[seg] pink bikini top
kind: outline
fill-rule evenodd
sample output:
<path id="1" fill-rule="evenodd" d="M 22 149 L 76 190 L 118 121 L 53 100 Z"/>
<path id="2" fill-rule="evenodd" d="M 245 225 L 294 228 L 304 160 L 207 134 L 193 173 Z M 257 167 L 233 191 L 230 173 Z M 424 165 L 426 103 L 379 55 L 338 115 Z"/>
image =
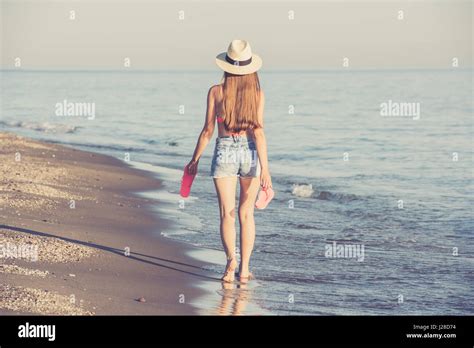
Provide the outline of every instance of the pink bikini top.
<path id="1" fill-rule="evenodd" d="M 222 123 L 224 122 L 224 118 L 221 116 L 217 116 L 217 121 L 218 123 Z M 237 136 L 241 135 L 240 132 L 231 132 L 229 133 L 233 136 Z"/>

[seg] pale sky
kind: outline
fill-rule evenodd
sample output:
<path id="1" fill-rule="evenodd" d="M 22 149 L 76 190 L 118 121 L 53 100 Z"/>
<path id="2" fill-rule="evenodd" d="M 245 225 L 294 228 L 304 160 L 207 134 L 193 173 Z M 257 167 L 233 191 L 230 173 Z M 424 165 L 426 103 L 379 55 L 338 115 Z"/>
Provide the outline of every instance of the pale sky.
<path id="1" fill-rule="evenodd" d="M 215 69 L 214 57 L 225 50 L 232 39 L 247 39 L 255 52 L 263 58 L 265 69 L 312 69 L 341 68 L 344 56 L 349 59 L 350 68 L 450 68 L 453 57 L 458 58 L 460 67 L 473 67 L 472 33 L 473 2 L 469 0 L 415 1 L 392 1 L 388 0 L 370 1 L 272 1 L 268 0 L 232 1 L 94 0 L 36 0 L 1 0 L 1 68 L 14 68 L 15 57 L 21 58 L 22 69 L 77 69 L 122 69 L 125 57 L 131 58 L 131 67 L 135 69 L 189 69 L 208 70 Z M 70 11 L 75 11 L 76 20 L 70 20 Z M 294 11 L 294 20 L 289 20 L 289 11 Z M 403 11 L 403 20 L 398 20 L 399 10 Z M 184 20 L 179 19 L 180 11 L 184 11 Z"/>

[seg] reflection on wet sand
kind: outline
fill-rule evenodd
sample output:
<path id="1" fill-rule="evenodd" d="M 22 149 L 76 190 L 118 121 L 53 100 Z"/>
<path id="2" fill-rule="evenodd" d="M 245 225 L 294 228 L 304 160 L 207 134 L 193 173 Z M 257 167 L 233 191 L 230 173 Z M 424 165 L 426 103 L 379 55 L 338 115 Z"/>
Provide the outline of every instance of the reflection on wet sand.
<path id="1" fill-rule="evenodd" d="M 218 291 L 218 292 L 222 297 L 221 301 L 216 311 L 216 315 L 242 315 L 246 314 L 245 310 L 251 298 L 251 290 L 249 289 L 247 284 L 239 283 L 232 283 L 222 282 L 222 290 Z"/>

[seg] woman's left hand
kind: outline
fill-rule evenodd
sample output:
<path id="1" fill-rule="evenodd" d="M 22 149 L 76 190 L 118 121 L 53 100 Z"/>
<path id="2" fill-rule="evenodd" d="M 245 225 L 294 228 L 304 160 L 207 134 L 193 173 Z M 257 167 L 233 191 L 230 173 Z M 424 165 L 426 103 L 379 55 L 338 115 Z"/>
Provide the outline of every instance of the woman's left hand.
<path id="1" fill-rule="evenodd" d="M 267 190 L 268 188 L 272 188 L 272 182 L 270 172 L 267 170 L 265 169 L 261 171 L 260 178 L 260 186 L 261 186 L 263 190 Z"/>
<path id="2" fill-rule="evenodd" d="M 191 160 L 186 167 L 189 175 L 195 175 L 197 173 L 199 160 L 198 161 L 194 160 Z"/>

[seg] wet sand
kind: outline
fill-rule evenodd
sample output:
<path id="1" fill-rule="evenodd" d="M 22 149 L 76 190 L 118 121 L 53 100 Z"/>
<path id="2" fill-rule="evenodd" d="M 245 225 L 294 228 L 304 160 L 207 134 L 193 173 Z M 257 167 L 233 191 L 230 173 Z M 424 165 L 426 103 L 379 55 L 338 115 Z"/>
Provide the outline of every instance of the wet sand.
<path id="1" fill-rule="evenodd" d="M 126 163 L 114 158 L 20 137 L 10 133 L 0 133 L 0 315 L 27 314 L 70 315 L 146 315 L 197 314 L 196 309 L 191 303 L 196 302 L 203 292 L 192 283 L 214 278 L 201 269 L 201 262 L 186 256 L 189 246 L 160 237 L 160 232 L 167 227 L 167 222 L 150 212 L 151 205 L 160 203 L 133 193 L 160 189 L 160 181 L 146 172 L 130 168 Z"/>

